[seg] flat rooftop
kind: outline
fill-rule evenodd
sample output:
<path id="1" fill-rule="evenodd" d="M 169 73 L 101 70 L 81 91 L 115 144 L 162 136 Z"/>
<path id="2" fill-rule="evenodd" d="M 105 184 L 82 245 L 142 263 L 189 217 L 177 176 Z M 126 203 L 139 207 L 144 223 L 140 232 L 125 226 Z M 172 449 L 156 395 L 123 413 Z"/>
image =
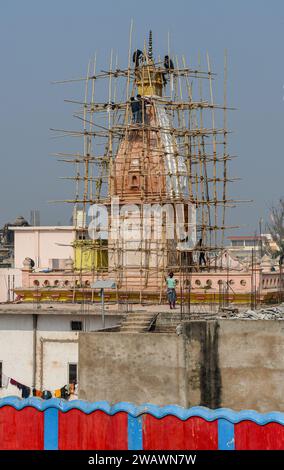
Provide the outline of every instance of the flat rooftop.
<path id="1" fill-rule="evenodd" d="M 77 229 L 73 226 L 9 226 L 8 229 L 12 231 L 56 231 L 74 231 Z"/>
<path id="2" fill-rule="evenodd" d="M 101 311 L 100 304 L 87 304 L 57 303 L 52 304 L 44 303 L 36 304 L 38 303 L 0 303 L 0 315 L 11 314 L 21 314 L 58 315 L 101 315 Z M 109 306 L 105 305 L 105 315 L 113 315 L 122 316 L 124 313 L 118 310 L 116 305 Z"/>

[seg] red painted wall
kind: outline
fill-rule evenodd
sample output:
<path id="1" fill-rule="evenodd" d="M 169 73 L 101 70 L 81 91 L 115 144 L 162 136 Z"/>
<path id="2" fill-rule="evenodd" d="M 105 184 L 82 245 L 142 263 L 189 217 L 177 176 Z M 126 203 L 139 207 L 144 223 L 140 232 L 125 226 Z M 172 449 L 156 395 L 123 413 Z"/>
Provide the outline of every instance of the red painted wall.
<path id="1" fill-rule="evenodd" d="M 277 423 L 269 423 L 265 425 L 257 425 L 256 423 L 249 421 L 243 421 L 235 425 L 235 450 L 284 450 L 284 426 Z"/>
<path id="2" fill-rule="evenodd" d="M 156 418 L 150 415 L 143 415 L 143 446 L 144 450 L 203 450 L 214 450 L 218 448 L 218 432 L 217 421 L 208 422 L 203 419 L 198 417 L 194 417 L 187 420 L 183 421 L 173 416 L 167 416 L 161 419 Z"/>
<path id="3" fill-rule="evenodd" d="M 126 412 L 120 412 L 114 415 L 110 416 L 102 411 L 96 411 L 88 415 L 76 409 L 64 413 L 59 410 L 59 449 L 84 450 L 123 450 L 128 448 L 128 416 Z M 170 415 L 160 419 L 154 417 L 148 414 L 143 414 L 143 450 L 213 450 L 218 448 L 218 421 L 209 422 L 197 416 L 184 421 Z M 8 405 L 0 408 L 0 450 L 40 450 L 44 448 L 44 413 L 29 406 L 19 411 Z M 235 450 L 284 450 L 284 426 L 273 422 L 262 426 L 250 421 L 243 421 L 235 425 Z"/>
<path id="4" fill-rule="evenodd" d="M 101 411 L 96 411 L 88 415 L 78 410 L 73 409 L 65 413 L 59 411 L 59 450 L 127 450 L 128 446 L 128 434 L 127 430 L 128 416 L 124 411 L 111 416 Z"/>
<path id="5" fill-rule="evenodd" d="M 25 408 L 19 411 L 10 406 L 5 406 L 0 409 L 0 450 L 42 450 L 44 447 L 44 414 L 34 408 L 30 407 Z"/>

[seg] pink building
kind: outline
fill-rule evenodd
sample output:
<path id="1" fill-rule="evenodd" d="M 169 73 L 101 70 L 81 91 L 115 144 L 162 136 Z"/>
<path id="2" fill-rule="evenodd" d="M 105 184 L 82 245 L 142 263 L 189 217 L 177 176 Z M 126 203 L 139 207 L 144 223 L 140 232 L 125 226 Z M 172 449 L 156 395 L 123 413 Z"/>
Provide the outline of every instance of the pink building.
<path id="1" fill-rule="evenodd" d="M 35 270 L 63 268 L 65 260 L 71 257 L 73 258 L 73 247 L 71 245 L 75 238 L 75 228 L 72 226 L 29 226 L 25 227 L 8 227 L 14 231 L 14 267 L 21 269 L 25 258 L 31 258 L 34 262 L 34 266 Z"/>
<path id="2" fill-rule="evenodd" d="M 250 263 L 241 262 L 226 251 L 210 269 L 193 272 L 185 279 L 181 273 L 175 273 L 178 282 L 177 289 L 178 297 L 187 298 L 190 293 L 192 302 L 218 303 L 223 297 L 232 303 L 240 303 L 249 304 L 253 295 L 259 301 L 276 301 L 284 285 L 283 278 L 276 260 L 273 260 L 266 255 L 252 267 Z M 25 260 L 22 270 L 22 287 L 15 290 L 25 301 L 76 301 L 98 299 L 98 294 L 91 289 L 91 284 L 98 278 L 98 274 L 89 272 L 79 272 L 73 269 L 73 263 L 71 259 L 65 263 L 65 269 L 46 271 L 32 270 L 29 260 Z M 123 298 L 130 301 L 136 299 L 135 290 L 130 287 L 119 292 L 108 292 L 107 299 L 117 300 Z M 165 301 L 165 294 L 158 299 L 157 294 L 151 289 L 144 290 L 142 301 Z M 100 278 L 109 277 L 106 271 L 104 274 L 100 273 Z"/>

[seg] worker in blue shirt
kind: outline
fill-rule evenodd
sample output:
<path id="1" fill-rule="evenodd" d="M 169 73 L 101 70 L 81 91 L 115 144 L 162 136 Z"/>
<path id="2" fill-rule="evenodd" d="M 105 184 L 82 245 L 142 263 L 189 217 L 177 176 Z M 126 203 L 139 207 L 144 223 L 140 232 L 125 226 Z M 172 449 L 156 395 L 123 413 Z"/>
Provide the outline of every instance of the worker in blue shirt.
<path id="1" fill-rule="evenodd" d="M 167 296 L 169 304 L 171 309 L 175 309 L 176 297 L 176 281 L 174 278 L 174 273 L 172 272 L 171 271 L 166 279 L 167 289 Z"/>

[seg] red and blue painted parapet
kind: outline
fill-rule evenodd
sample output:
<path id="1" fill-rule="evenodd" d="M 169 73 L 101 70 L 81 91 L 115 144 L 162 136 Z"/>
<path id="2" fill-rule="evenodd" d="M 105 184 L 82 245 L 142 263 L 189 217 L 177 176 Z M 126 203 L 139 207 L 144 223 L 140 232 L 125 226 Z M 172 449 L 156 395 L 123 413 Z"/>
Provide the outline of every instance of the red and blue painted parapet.
<path id="1" fill-rule="evenodd" d="M 123 402 L 112 405 L 105 401 L 92 403 L 76 400 L 70 402 L 60 399 L 43 400 L 36 398 L 21 399 L 17 397 L 7 397 L 0 400 L 0 449 L 26 450 L 30 449 L 45 450 L 173 450 L 261 450 L 284 450 L 284 413 L 276 412 L 262 414 L 249 410 L 237 412 L 225 408 L 213 410 L 203 407 L 195 407 L 187 409 L 174 405 L 160 407 L 149 404 L 138 406 Z"/>

